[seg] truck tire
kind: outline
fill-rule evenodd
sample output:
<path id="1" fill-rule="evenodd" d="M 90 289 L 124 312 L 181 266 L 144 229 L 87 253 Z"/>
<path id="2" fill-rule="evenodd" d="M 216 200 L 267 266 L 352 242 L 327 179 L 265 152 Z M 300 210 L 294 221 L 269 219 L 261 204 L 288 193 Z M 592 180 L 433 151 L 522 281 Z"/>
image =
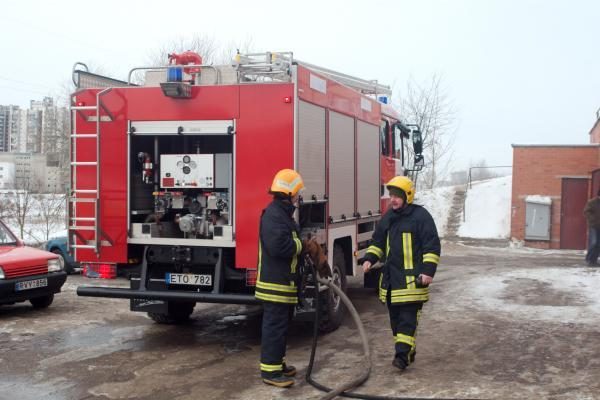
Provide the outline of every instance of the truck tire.
<path id="1" fill-rule="evenodd" d="M 181 324 L 187 322 L 194 309 L 195 303 L 179 302 L 168 302 L 168 313 L 161 313 L 149 312 L 147 313 L 150 318 L 157 323 L 162 324 Z"/>
<path id="2" fill-rule="evenodd" d="M 54 294 L 51 294 L 46 296 L 33 298 L 29 300 L 33 307 L 33 308 L 37 309 L 41 309 L 49 307 L 52 303 L 54 298 Z"/>
<path id="3" fill-rule="evenodd" d="M 320 305 L 319 330 L 324 333 L 335 331 L 341 325 L 345 312 L 345 308 L 339 297 L 331 290 L 326 290 L 321 293 L 319 300 Z M 346 293 L 346 262 L 343 250 L 340 245 L 334 245 L 332 268 L 332 279 L 335 285 L 339 287 Z"/>

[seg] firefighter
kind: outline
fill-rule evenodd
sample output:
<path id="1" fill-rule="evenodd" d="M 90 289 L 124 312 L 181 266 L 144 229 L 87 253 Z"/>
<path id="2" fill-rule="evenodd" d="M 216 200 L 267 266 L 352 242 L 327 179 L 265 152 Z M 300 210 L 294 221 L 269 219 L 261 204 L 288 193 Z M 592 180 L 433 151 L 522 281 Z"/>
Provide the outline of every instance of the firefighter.
<path id="1" fill-rule="evenodd" d="M 298 303 L 296 277 L 298 260 L 302 250 L 302 243 L 299 237 L 299 228 L 292 216 L 298 202 L 300 190 L 304 187 L 302 178 L 295 170 L 283 169 L 275 175 L 270 191 L 274 199 L 263 212 L 260 221 L 258 271 L 255 293 L 255 297 L 263 301 L 263 313 L 260 368 L 263 382 L 278 387 L 288 387 L 293 385 L 296 368 L 285 363 L 286 341 L 289 322 L 293 313 L 294 304 Z"/>
<path id="2" fill-rule="evenodd" d="M 392 365 L 403 370 L 414 361 L 416 353 L 415 335 L 422 307 L 429 298 L 429 285 L 432 281 L 440 258 L 441 246 L 434 220 L 426 209 L 413 203 L 415 192 L 414 184 L 407 176 L 397 176 L 390 180 L 386 185 L 390 195 L 390 208 L 382 218 L 373 235 L 372 241 L 363 261 L 363 270 L 367 273 L 376 261 L 385 260 L 379 281 L 379 299 L 388 306 L 391 327 L 395 345 L 395 354 Z"/>

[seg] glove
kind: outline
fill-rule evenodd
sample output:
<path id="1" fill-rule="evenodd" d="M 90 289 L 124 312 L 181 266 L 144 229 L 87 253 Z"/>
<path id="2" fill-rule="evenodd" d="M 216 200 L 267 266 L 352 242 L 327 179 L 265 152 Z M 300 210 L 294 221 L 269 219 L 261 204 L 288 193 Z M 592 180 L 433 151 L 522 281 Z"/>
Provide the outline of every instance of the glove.
<path id="1" fill-rule="evenodd" d="M 314 238 L 303 240 L 302 244 L 303 248 L 303 252 L 309 256 L 316 268 L 320 277 L 327 278 L 332 276 L 330 267 L 327 261 L 327 258 L 322 248 L 318 242 Z"/>

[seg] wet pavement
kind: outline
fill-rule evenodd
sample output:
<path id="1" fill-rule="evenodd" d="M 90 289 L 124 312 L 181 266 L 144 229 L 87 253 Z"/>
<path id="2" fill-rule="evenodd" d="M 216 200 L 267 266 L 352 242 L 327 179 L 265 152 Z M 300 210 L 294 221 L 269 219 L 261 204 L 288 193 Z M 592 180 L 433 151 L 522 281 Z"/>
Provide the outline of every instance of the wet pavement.
<path id="1" fill-rule="evenodd" d="M 494 398 L 600 399 L 600 290 L 600 269 L 584 267 L 582 252 L 541 251 L 492 247 L 475 247 L 446 241 L 441 266 L 431 290 L 431 301 L 425 306 L 418 332 L 417 362 L 401 375 L 391 365 L 393 343 L 386 308 L 378 302 L 373 290 L 361 289 L 358 277 L 350 279 L 349 294 L 360 313 L 370 338 L 374 366 L 371 379 L 359 390 L 370 394 L 438 398 Z M 74 290 L 81 284 L 129 285 L 125 280 L 94 280 L 70 275 L 63 291 L 47 310 L 34 310 L 27 302 L 0 308 L 0 399 L 312 399 L 317 399 L 322 394 L 303 380 L 310 353 L 312 327 L 306 323 L 294 322 L 288 344 L 288 360 L 300 370 L 296 385 L 290 389 L 273 388 L 260 383 L 258 370 L 260 343 L 260 308 L 254 307 L 209 304 L 197 306 L 189 324 L 174 326 L 158 325 L 143 314 L 130 312 L 128 300 L 77 297 Z M 331 385 L 353 378 L 364 365 L 359 335 L 350 318 L 335 332 L 320 337 L 315 376 L 318 381 Z"/>

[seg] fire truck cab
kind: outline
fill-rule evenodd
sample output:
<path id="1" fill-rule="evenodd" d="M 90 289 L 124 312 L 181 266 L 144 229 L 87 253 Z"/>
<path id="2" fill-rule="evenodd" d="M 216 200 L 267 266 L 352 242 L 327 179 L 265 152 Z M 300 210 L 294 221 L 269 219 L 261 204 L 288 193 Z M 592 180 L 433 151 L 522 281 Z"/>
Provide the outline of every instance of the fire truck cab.
<path id="1" fill-rule="evenodd" d="M 258 223 L 262 211 L 270 201 L 268 190 L 274 174 L 282 168 L 294 168 L 303 176 L 305 187 L 296 216 L 304 237 L 315 237 L 327 252 L 335 284 L 345 289 L 347 276 L 361 274 L 357 261 L 364 254 L 376 225 L 387 206 L 385 183 L 392 177 L 417 171 L 422 164 L 420 132 L 417 127 L 403 124 L 395 110 L 384 102 L 391 96 L 391 89 L 374 81 L 364 80 L 293 59 L 293 53 L 238 54 L 232 64 L 220 66 L 188 64 L 202 58 L 171 54 L 171 64 L 161 67 L 133 68 L 126 83 L 92 74 L 79 62 L 74 69 L 74 79 L 79 89 L 72 97 L 71 176 L 69 243 L 77 261 L 90 266 L 140 264 L 140 274 L 132 277 L 130 289 L 79 286 L 78 295 L 130 299 L 131 310 L 147 312 L 158 323 L 180 322 L 188 318 L 197 302 L 253 304 L 258 250 Z M 343 311 L 339 299 L 323 286 L 321 290 L 323 309 L 322 330 L 331 330 L 340 325 Z M 299 278 L 300 302 L 296 308 L 297 316 L 312 314 L 314 281 L 307 270 Z M 416 164 L 409 169 L 404 166 L 408 151 L 414 151 Z M 145 74 L 142 84 L 132 85 L 131 76 L 140 72 Z M 415 147 L 409 150 L 407 143 L 411 136 Z M 372 275 L 364 283 L 372 284 Z"/>

